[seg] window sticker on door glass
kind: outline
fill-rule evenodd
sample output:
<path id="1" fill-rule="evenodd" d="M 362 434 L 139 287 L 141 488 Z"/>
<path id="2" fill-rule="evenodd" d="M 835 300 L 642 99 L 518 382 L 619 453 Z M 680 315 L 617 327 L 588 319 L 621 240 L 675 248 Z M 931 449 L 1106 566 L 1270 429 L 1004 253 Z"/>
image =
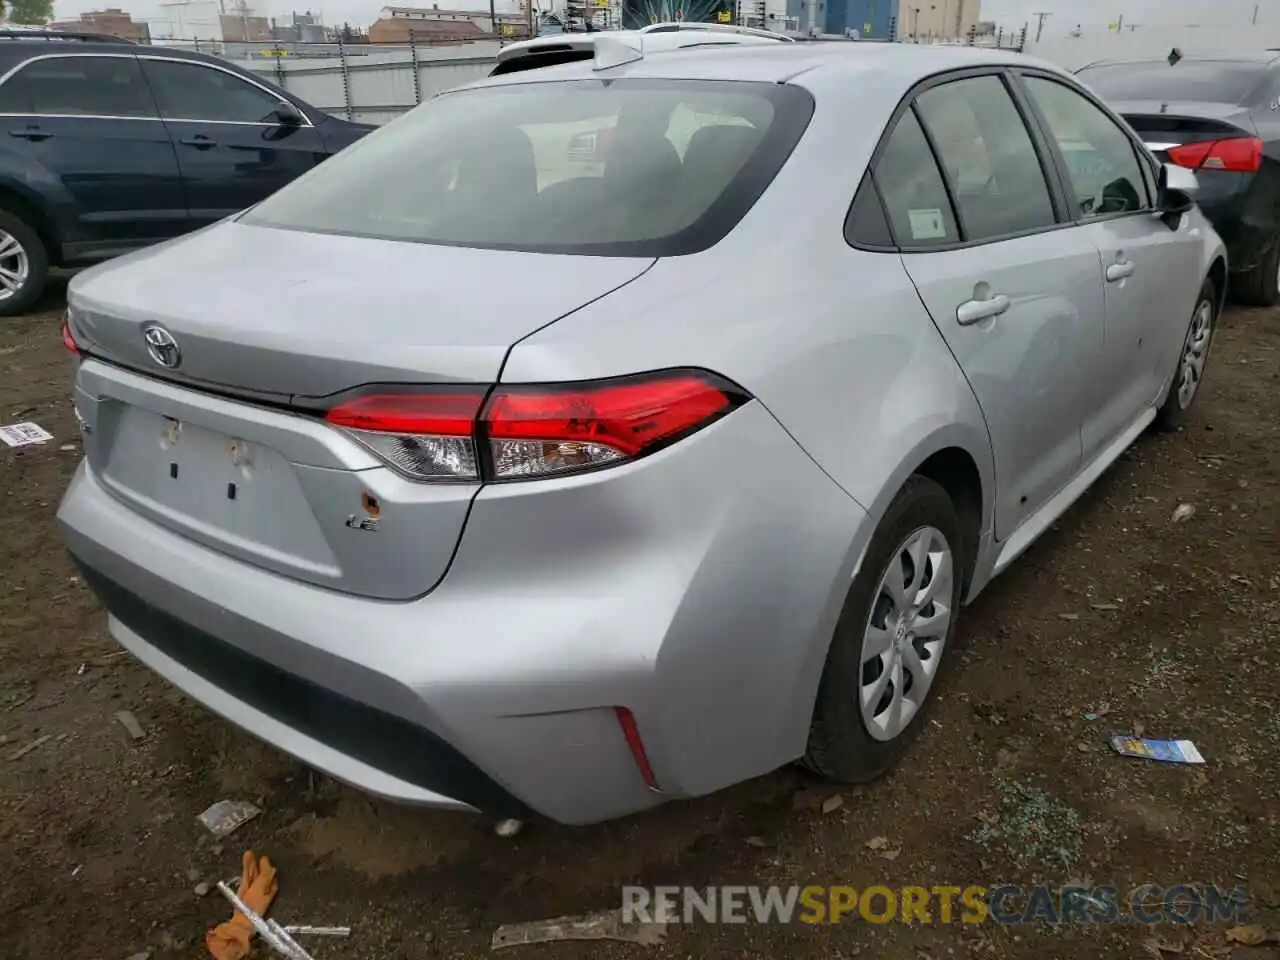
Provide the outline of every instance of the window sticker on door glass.
<path id="1" fill-rule="evenodd" d="M 944 239 L 948 236 L 945 221 L 942 211 L 936 208 L 910 209 L 908 213 L 910 229 L 913 241 Z"/>

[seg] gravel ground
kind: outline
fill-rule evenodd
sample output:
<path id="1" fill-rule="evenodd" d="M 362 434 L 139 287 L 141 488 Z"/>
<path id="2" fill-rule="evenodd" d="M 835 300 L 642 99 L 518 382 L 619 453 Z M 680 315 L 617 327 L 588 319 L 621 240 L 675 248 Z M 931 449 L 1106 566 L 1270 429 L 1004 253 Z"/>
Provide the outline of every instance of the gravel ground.
<path id="1" fill-rule="evenodd" d="M 789 769 L 718 794 L 591 829 L 531 827 L 514 839 L 499 839 L 481 818 L 396 808 L 341 787 L 232 729 L 121 653 L 105 631 L 104 617 L 62 553 L 52 522 L 59 497 L 79 457 L 53 292 L 40 315 L 0 324 L 0 423 L 34 419 L 56 435 L 54 442 L 18 451 L 0 448 L 0 716 L 0 959 L 122 960 L 148 950 L 156 960 L 203 956 L 203 930 L 228 915 L 217 895 L 197 896 L 196 885 L 236 873 L 245 846 L 270 855 L 280 868 L 281 891 L 272 913 L 286 922 L 352 923 L 356 935 L 346 944 L 314 942 L 317 960 L 418 960 L 485 956 L 498 924 L 616 907 L 623 884 L 957 884 L 1198 882 L 1248 887 L 1250 920 L 1280 930 L 1280 684 L 1280 312 L 1232 310 L 1224 319 L 1203 396 L 1187 430 L 1145 438 L 1037 545 L 969 610 L 961 628 L 966 645 L 923 734 L 900 769 L 871 786 L 837 792 Z M 886 958 L 1280 957 L 1274 945 L 1232 946 L 1225 927 L 931 925 L 850 921 L 837 925 L 676 925 L 658 945 L 568 943 L 512 948 L 512 958 L 876 957 Z M 1191 738 L 1209 760 L 1200 768 L 1118 758 L 1104 740 L 1137 724 L 1151 736 Z M 230 797 L 255 801 L 265 812 L 220 845 L 203 835 L 195 816 L 213 801 Z M 136 741 L 113 718 L 129 709 L 145 731 Z M 1184 503 L 1196 508 L 1189 521 L 1171 519 Z"/>

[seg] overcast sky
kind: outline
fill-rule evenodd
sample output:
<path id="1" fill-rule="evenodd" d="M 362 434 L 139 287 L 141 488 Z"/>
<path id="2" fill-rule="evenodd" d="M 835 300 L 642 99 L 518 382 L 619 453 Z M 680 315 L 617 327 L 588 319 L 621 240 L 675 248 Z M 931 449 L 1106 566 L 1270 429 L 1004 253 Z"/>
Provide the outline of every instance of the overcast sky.
<path id="1" fill-rule="evenodd" d="M 1010 25 L 1020 25 L 1039 10 L 1054 14 L 1045 23 L 1045 33 L 1063 35 L 1077 24 L 1086 25 L 1113 22 L 1121 14 L 1127 23 L 1201 24 L 1206 25 L 1249 24 L 1257 4 L 1261 4 L 1260 23 L 1280 21 L 1280 0 L 982 0 L 982 18 Z M 430 0 L 249 0 L 258 12 L 271 16 L 282 16 L 295 9 L 302 13 L 310 2 L 313 10 L 318 8 L 328 23 L 339 24 L 344 21 L 366 26 L 376 18 L 381 7 L 392 1 L 407 5 L 430 6 Z M 147 20 L 160 16 L 158 0 L 55 0 L 55 12 L 59 18 L 74 17 L 81 12 L 111 6 L 122 6 L 134 13 L 136 18 Z M 487 5 L 487 0 L 438 0 L 441 7 L 463 8 Z M 539 0 L 538 5 L 545 6 L 548 0 Z"/>

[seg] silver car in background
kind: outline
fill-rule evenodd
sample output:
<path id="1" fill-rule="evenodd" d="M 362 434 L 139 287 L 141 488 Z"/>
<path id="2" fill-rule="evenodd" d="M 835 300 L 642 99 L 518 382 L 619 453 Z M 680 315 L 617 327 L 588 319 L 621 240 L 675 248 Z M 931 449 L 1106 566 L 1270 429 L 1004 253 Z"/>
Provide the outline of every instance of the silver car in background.
<path id="1" fill-rule="evenodd" d="M 64 541 L 109 612 L 111 633 L 148 666 L 231 721 L 337 779 L 404 802 L 582 825 L 715 790 L 798 760 L 833 781 L 866 781 L 889 767 L 920 728 L 964 604 L 1021 554 L 1148 427 L 1180 424 L 1200 385 L 1228 270 L 1221 242 L 1193 203 L 1194 175 L 1160 167 L 1127 126 L 1062 70 L 1003 51 L 901 45 L 780 43 L 656 53 L 615 37 L 591 60 L 492 78 L 423 104 L 231 221 L 84 272 L 72 282 L 64 338 L 80 359 L 74 393 L 87 453 L 58 512 Z"/>

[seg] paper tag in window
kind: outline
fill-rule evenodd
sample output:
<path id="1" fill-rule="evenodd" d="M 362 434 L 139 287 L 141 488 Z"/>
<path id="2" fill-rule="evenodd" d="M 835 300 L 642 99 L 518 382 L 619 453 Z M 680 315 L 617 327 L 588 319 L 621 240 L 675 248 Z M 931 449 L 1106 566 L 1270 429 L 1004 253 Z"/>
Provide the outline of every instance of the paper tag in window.
<path id="1" fill-rule="evenodd" d="M 908 211 L 912 240 L 924 240 L 945 239 L 947 235 L 945 221 L 941 209 L 912 209 Z"/>

